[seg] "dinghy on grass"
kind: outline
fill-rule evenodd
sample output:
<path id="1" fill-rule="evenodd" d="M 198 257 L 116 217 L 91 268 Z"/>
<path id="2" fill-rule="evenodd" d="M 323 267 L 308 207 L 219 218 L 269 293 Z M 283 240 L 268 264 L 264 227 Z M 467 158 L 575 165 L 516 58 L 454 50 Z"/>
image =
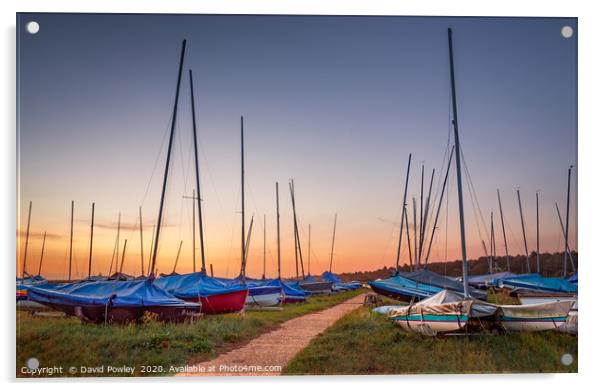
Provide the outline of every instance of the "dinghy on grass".
<path id="1" fill-rule="evenodd" d="M 565 325 L 573 301 L 567 301 L 527 305 L 498 305 L 471 298 L 465 298 L 453 291 L 444 290 L 433 296 L 412 305 L 389 308 L 388 317 L 406 331 L 418 333 L 429 336 L 433 336 L 441 334 L 461 332 L 488 331 L 496 330 L 509 332 L 528 331 L 532 332 L 553 330 Z"/>

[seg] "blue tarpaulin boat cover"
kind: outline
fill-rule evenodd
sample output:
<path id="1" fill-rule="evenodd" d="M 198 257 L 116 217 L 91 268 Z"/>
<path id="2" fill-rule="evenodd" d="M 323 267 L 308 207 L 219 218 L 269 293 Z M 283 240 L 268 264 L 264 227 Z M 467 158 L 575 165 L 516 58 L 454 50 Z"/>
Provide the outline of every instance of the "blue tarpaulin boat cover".
<path id="1" fill-rule="evenodd" d="M 179 298 L 186 299 L 192 299 L 247 290 L 247 286 L 238 281 L 233 280 L 226 282 L 219 279 L 208 276 L 200 271 L 192 273 L 179 275 L 171 275 L 158 278 L 155 282 L 156 285 Z"/>
<path id="2" fill-rule="evenodd" d="M 150 280 L 126 281 L 110 280 L 112 281 L 87 281 L 63 284 L 34 286 L 29 289 L 29 295 L 32 300 L 45 304 L 52 304 L 72 306 L 87 306 L 107 305 L 110 301 L 112 307 L 164 306 L 189 306 L 195 309 L 199 304 L 187 303 L 175 297 L 157 286 Z"/>
<path id="3" fill-rule="evenodd" d="M 492 283 L 501 288 L 506 287 L 506 288 L 515 289 L 519 288 L 539 291 L 554 292 L 563 292 L 570 293 L 577 292 L 577 286 L 562 278 L 556 277 L 543 277 L 537 274 L 527 274 L 525 275 L 520 275 L 509 278 L 499 278 L 494 280 Z"/>
<path id="4" fill-rule="evenodd" d="M 509 272 L 501 272 L 497 273 L 472 276 L 468 278 L 469 285 L 479 288 L 484 288 L 488 287 L 493 286 L 492 281 L 499 278 L 510 278 L 516 276 L 516 274 Z"/>
<path id="5" fill-rule="evenodd" d="M 380 290 L 392 293 L 392 294 L 401 296 L 414 297 L 419 299 L 423 299 L 431 296 L 441 291 L 442 288 L 416 282 L 405 278 L 401 276 L 394 276 L 389 278 L 370 282 L 368 284 L 376 290 Z"/>
<path id="6" fill-rule="evenodd" d="M 573 284 L 578 284 L 578 272 L 575 272 L 575 273 L 568 277 L 567 280 L 569 282 Z"/>
<path id="7" fill-rule="evenodd" d="M 321 275 L 322 280 L 325 281 L 332 282 L 333 284 L 332 288 L 334 291 L 341 290 L 353 290 L 358 289 L 362 286 L 360 282 L 354 281 L 343 283 L 337 275 L 327 271 Z"/>
<path id="8" fill-rule="evenodd" d="M 411 272 L 403 272 L 399 274 L 407 279 L 420 283 L 428 285 L 442 289 L 446 289 L 460 293 L 464 293 L 464 288 L 462 283 L 450 277 L 444 276 L 426 269 L 421 269 Z M 469 287 L 469 294 L 473 297 L 485 300 L 487 296 L 487 293 Z"/>

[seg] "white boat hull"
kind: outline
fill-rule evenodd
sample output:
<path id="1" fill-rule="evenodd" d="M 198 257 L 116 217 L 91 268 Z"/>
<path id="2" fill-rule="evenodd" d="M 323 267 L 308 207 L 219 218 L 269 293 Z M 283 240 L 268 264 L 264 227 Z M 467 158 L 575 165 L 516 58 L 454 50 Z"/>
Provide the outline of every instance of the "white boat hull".
<path id="1" fill-rule="evenodd" d="M 245 302 L 246 305 L 252 305 L 265 307 L 270 306 L 274 306 L 280 304 L 282 297 L 282 293 L 266 293 L 268 294 L 252 295 L 248 295 Z"/>
<path id="2" fill-rule="evenodd" d="M 465 327 L 467 322 L 464 320 L 434 321 L 422 320 L 395 320 L 395 323 L 401 327 L 405 332 L 413 332 L 428 336 L 434 336 L 438 334 L 457 332 L 461 330 Z"/>

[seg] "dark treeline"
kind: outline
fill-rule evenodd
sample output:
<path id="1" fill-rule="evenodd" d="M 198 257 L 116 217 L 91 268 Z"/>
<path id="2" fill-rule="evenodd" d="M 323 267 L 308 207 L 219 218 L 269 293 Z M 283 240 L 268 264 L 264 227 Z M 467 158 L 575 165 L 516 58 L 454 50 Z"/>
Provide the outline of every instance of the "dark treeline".
<path id="1" fill-rule="evenodd" d="M 564 251 L 558 253 L 542 253 L 540 256 L 541 275 L 546 276 L 562 276 L 563 270 Z M 384 267 L 377 270 L 371 271 L 348 273 L 341 273 L 340 276 L 343 281 L 350 281 L 355 280 L 364 282 L 374 280 L 380 278 L 387 278 L 391 276 L 395 269 L 394 267 Z M 445 262 L 434 262 L 428 264 L 428 269 L 439 274 L 450 276 L 457 277 L 462 275 L 462 260 Z M 475 260 L 469 260 L 468 265 L 470 275 L 488 274 L 488 257 L 481 257 Z M 510 268 L 513 273 L 527 273 L 526 264 L 524 255 L 518 255 L 516 256 L 510 256 Z M 506 257 L 496 257 L 495 260 L 501 271 L 506 271 Z M 536 254 L 533 252 L 529 257 L 531 272 L 536 272 Z M 576 269 L 578 266 L 578 253 L 573 251 L 572 256 Z M 572 274 L 573 270 L 569 259 L 568 264 L 568 273 Z M 405 265 L 400 269 L 403 271 L 410 271 L 409 266 Z"/>

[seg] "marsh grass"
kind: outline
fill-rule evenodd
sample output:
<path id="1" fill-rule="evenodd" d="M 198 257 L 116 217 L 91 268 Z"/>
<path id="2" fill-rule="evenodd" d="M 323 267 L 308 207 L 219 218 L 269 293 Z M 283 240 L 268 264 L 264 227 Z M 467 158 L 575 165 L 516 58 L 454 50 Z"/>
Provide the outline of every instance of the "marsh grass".
<path id="1" fill-rule="evenodd" d="M 292 375 L 383 374 L 482 373 L 526 372 L 531 373 L 558 372 L 577 372 L 577 337 L 554 332 L 536 333 L 520 333 L 501 335 L 452 336 L 435 338 L 405 333 L 384 316 L 372 312 L 366 307 L 356 310 L 341 319 L 330 328 L 317 337 L 284 368 L 284 373 Z M 565 352 L 571 354 L 574 360 L 569 366 L 562 365 L 560 359 Z"/>
<path id="2" fill-rule="evenodd" d="M 248 311 L 244 315 L 234 314 L 207 316 L 193 323 L 169 324 L 147 319 L 141 324 L 114 326 L 83 324 L 77 319 L 72 317 L 48 318 L 37 317 L 21 312 L 17 313 L 17 353 L 16 364 L 17 376 L 22 376 L 20 369 L 30 357 L 38 358 L 41 366 L 61 366 L 66 369 L 70 367 L 123 366 L 132 366 L 136 368 L 135 376 L 145 375 L 140 371 L 140 366 L 162 366 L 165 370 L 164 375 L 173 374 L 168 371 L 170 365 L 177 366 L 200 362 L 214 357 L 219 353 L 241 344 L 289 319 L 330 307 L 361 293 L 361 291 L 340 293 L 336 295 L 312 297 L 304 304 L 285 305 L 282 311 Z M 62 376 L 70 376 L 67 372 Z"/>

